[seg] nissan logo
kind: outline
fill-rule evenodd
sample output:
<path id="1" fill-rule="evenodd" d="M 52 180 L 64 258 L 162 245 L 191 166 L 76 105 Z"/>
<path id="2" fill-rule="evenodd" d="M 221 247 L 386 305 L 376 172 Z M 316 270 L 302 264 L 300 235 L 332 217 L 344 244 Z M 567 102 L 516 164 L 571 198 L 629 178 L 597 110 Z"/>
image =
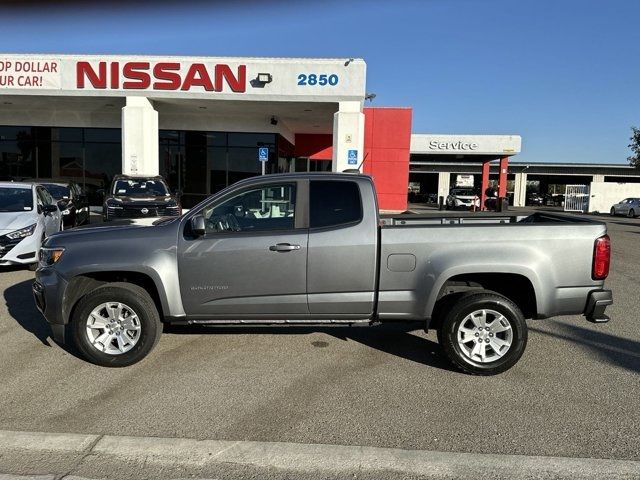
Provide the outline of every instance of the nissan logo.
<path id="1" fill-rule="evenodd" d="M 142 214 L 147 214 L 149 212 L 148 208 L 142 208 L 141 211 Z"/>

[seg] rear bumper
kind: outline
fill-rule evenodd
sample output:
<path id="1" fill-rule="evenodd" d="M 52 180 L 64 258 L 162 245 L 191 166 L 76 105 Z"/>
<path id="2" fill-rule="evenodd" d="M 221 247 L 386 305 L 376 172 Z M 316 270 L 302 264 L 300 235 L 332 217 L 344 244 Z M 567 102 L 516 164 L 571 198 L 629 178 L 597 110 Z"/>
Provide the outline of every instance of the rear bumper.
<path id="1" fill-rule="evenodd" d="M 605 313 L 605 308 L 613 303 L 612 290 L 597 290 L 589 293 L 584 314 L 588 321 L 595 323 L 606 323 L 611 319 Z"/>

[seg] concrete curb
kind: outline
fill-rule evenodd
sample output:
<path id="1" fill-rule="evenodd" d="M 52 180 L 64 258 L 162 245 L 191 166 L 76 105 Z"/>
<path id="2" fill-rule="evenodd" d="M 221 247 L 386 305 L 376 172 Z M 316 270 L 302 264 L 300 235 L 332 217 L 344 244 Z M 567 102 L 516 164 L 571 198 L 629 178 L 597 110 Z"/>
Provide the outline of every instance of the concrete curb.
<path id="1" fill-rule="evenodd" d="M 441 478 L 480 478 L 484 475 L 494 478 L 581 478 L 640 479 L 640 461 L 594 459 L 439 452 L 370 447 L 267 442 L 202 440 L 171 438 L 132 437 L 26 432 L 0 431 L 0 459 L 9 452 L 41 455 L 62 453 L 73 454 L 92 464 L 116 458 L 141 466 L 169 467 L 204 471 L 222 463 L 259 468 L 306 472 L 392 472 Z M 51 478 L 34 476 L 21 478 Z"/>

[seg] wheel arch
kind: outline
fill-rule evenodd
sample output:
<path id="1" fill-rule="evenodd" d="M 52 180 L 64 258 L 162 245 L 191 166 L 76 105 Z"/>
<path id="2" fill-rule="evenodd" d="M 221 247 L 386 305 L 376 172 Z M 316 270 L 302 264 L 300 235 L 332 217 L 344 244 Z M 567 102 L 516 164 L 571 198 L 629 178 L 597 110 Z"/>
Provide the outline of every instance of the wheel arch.
<path id="1" fill-rule="evenodd" d="M 427 306 L 428 325 L 437 327 L 439 319 L 439 312 L 448 305 L 450 301 L 468 292 L 479 291 L 488 291 L 500 294 L 514 302 L 522 311 L 526 318 L 537 318 L 541 309 L 541 298 L 537 277 L 531 277 L 522 272 L 506 271 L 497 272 L 475 271 L 443 276 L 438 284 L 431 294 Z"/>
<path id="2" fill-rule="evenodd" d="M 86 272 L 72 277 L 65 291 L 62 309 L 63 319 L 64 323 L 68 323 L 72 316 L 74 309 L 80 300 L 88 293 L 105 284 L 119 282 L 131 283 L 140 287 L 147 291 L 153 300 L 157 308 L 161 319 L 168 311 L 168 306 L 166 303 L 166 298 L 161 294 L 161 290 L 153 279 L 149 274 L 137 271 L 119 271 L 112 271 Z"/>

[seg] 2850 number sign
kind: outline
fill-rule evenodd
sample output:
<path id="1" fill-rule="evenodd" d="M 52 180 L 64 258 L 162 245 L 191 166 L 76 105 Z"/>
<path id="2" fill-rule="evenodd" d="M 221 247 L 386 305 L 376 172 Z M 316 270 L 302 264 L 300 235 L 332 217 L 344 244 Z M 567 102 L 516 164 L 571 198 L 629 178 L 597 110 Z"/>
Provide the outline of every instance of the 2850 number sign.
<path id="1" fill-rule="evenodd" d="M 304 74 L 298 74 L 298 85 L 303 86 L 313 86 L 317 85 L 322 86 L 334 86 L 338 84 L 339 80 L 338 75 L 334 74 L 327 75 L 327 74 Z"/>

